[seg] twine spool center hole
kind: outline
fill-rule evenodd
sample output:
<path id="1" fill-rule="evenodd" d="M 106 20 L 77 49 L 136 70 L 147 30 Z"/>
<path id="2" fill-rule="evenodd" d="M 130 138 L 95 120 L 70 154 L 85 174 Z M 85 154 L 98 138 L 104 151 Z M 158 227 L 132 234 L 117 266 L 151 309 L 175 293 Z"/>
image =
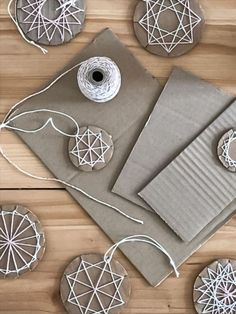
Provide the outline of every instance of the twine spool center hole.
<path id="1" fill-rule="evenodd" d="M 102 82 L 103 82 L 104 78 L 104 74 L 101 70 L 97 69 L 95 70 L 93 70 L 91 74 L 91 77 L 94 82 L 94 83 L 98 84 Z"/>

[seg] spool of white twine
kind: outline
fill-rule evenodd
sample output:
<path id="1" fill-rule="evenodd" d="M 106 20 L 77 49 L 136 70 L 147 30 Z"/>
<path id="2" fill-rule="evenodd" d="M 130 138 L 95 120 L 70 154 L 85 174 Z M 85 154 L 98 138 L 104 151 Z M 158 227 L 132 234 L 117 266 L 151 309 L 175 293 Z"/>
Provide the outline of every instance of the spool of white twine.
<path id="1" fill-rule="evenodd" d="M 110 58 L 106 57 L 92 57 L 81 64 L 78 70 L 77 77 L 79 87 L 84 96 L 94 102 L 103 103 L 108 101 L 114 98 L 118 93 L 120 89 L 121 85 L 121 74 L 119 69 L 115 62 L 113 62 Z"/>

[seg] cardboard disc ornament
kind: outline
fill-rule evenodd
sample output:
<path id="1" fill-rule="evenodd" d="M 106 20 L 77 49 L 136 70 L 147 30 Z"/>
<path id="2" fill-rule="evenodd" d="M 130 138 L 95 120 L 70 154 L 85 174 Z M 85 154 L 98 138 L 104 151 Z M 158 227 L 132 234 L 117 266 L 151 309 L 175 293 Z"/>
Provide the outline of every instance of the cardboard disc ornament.
<path id="1" fill-rule="evenodd" d="M 15 12 L 16 20 L 21 30 L 26 38 L 38 44 L 51 45 L 59 45 L 69 41 L 77 35 L 81 30 L 83 26 L 85 18 L 85 0 L 16 0 L 16 8 Z"/>
<path id="2" fill-rule="evenodd" d="M 218 260 L 207 266 L 198 276 L 195 282 L 193 296 L 195 308 L 198 314 L 202 314 L 206 313 L 217 314 L 236 314 L 236 260 L 222 259 L 223 260 Z"/>
<path id="3" fill-rule="evenodd" d="M 223 135 L 218 144 L 217 152 L 218 154 L 219 159 L 223 165 L 226 169 L 232 172 L 236 172 L 236 131 L 232 129 L 231 129 Z"/>
<path id="4" fill-rule="evenodd" d="M 40 222 L 34 214 L 24 207 L 20 205 L 2 205 L 0 208 L 0 278 L 10 277 L 14 278 L 18 277 L 24 273 L 32 270 L 37 266 L 45 251 L 45 239 Z"/>
<path id="5" fill-rule="evenodd" d="M 173 268 L 177 277 L 179 276 L 176 266 L 174 262 L 166 250 L 156 241 L 152 238 L 146 235 L 135 235 L 124 238 L 110 247 L 104 255 L 98 254 L 93 254 L 81 255 L 73 260 L 66 268 L 61 279 L 60 292 L 62 301 L 68 313 L 73 314 L 118 314 L 127 303 L 131 293 L 131 287 L 126 270 L 120 263 L 113 258 L 113 256 L 116 250 L 121 244 L 135 242 L 148 244 L 161 251 L 169 258 L 170 264 Z"/>
<path id="6" fill-rule="evenodd" d="M 130 296 L 131 288 L 127 273 L 123 266 L 117 260 L 108 261 L 104 260 L 102 255 L 98 254 L 90 254 L 86 255 L 82 255 L 74 259 L 67 267 L 63 275 L 60 288 L 62 301 L 68 313 L 74 314 L 81 313 L 81 314 L 88 313 L 102 313 L 106 314 L 119 313 L 122 308 L 127 302 Z"/>
<path id="7" fill-rule="evenodd" d="M 154 54 L 165 57 L 176 57 L 184 54 L 189 51 L 200 41 L 202 29 L 204 22 L 203 14 L 197 0 L 145 0 L 143 1 L 139 1 L 135 10 L 133 20 L 135 35 L 142 46 L 148 51 Z"/>
<path id="8" fill-rule="evenodd" d="M 88 126 L 79 128 L 79 132 L 76 137 L 70 138 L 69 143 L 69 155 L 70 159 L 74 165 L 83 171 L 89 171 L 98 170 L 104 168 L 108 164 L 112 157 L 114 149 L 113 144 L 112 137 L 105 131 L 100 128 L 93 126 Z"/>

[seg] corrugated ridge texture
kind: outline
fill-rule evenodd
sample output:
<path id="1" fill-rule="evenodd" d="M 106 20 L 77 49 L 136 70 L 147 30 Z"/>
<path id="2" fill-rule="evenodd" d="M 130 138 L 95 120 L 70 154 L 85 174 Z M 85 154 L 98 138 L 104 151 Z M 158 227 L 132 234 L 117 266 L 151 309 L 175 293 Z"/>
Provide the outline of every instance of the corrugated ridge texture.
<path id="1" fill-rule="evenodd" d="M 217 144 L 222 135 L 230 129 L 236 127 L 236 102 L 234 102 L 208 127 L 176 158 L 139 193 L 139 194 L 160 216 L 173 230 L 183 241 L 190 241 L 236 198 L 236 175 L 222 166 L 217 157 Z"/>

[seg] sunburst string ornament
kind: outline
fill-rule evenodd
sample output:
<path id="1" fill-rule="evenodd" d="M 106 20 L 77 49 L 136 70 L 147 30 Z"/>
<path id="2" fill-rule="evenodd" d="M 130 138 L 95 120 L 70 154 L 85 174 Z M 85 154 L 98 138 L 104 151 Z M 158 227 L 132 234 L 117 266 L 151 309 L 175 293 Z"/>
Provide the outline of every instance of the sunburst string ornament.
<path id="1" fill-rule="evenodd" d="M 19 205 L 5 205 L 0 207 L 0 277 L 17 277 L 24 273 L 33 269 L 37 266 L 39 260 L 42 258 L 44 251 L 45 238 L 40 224 L 36 216 L 32 214 L 29 210 Z"/>
<path id="2" fill-rule="evenodd" d="M 170 263 L 174 270 L 177 276 L 179 275 L 174 262 L 166 250 L 156 241 L 150 237 L 145 235 L 135 235 L 123 239 L 110 247 L 104 255 L 98 254 L 92 254 L 82 255 L 76 258 L 67 266 L 62 278 L 60 287 L 62 302 L 69 313 L 74 314 L 118 314 L 123 307 L 127 304 L 131 292 L 131 288 L 127 273 L 123 266 L 117 261 L 113 257 L 116 250 L 121 244 L 135 242 L 150 244 L 165 254 L 169 259 Z"/>
<path id="3" fill-rule="evenodd" d="M 218 144 L 218 156 L 221 162 L 224 166 L 226 168 L 230 171 L 232 172 L 236 172 L 236 132 L 233 128 L 223 135 Z"/>
<path id="4" fill-rule="evenodd" d="M 196 310 L 200 314 L 236 314 L 236 260 L 218 260 L 213 263 L 205 268 L 201 274 L 199 274 L 194 286 L 194 301 Z"/>

